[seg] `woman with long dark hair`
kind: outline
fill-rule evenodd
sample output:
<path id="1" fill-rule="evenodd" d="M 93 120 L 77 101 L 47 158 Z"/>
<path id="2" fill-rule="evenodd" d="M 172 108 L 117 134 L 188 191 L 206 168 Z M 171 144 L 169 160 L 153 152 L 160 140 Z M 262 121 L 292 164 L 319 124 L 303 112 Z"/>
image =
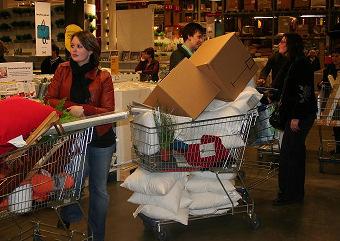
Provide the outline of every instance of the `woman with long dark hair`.
<path id="1" fill-rule="evenodd" d="M 314 79 L 312 67 L 310 63 L 304 54 L 304 50 L 303 39 L 296 33 L 285 33 L 279 45 L 280 53 L 284 53 L 288 59 L 288 63 L 284 66 L 285 70 L 280 72 L 284 75 L 284 82 L 282 104 L 281 112 L 284 116 L 286 121 L 281 147 L 279 163 L 279 176 L 278 180 L 279 188 L 278 196 L 273 203 L 275 205 L 282 205 L 302 202 L 304 198 L 305 168 L 306 151 L 305 142 L 307 135 L 313 124 L 316 117 L 317 107 L 316 98 L 314 92 Z"/>
<path id="2" fill-rule="evenodd" d="M 48 88 L 46 99 L 52 106 L 56 106 L 60 100 L 65 99 L 65 106 L 73 116 L 81 117 L 113 111 L 115 106 L 113 84 L 111 76 L 107 71 L 103 71 L 99 69 L 100 47 L 95 37 L 89 31 L 82 31 L 74 34 L 71 38 L 71 57 L 70 61 L 60 64 L 57 69 L 51 83 Z M 109 203 L 109 196 L 107 192 L 107 182 L 110 165 L 116 145 L 116 138 L 111 124 L 95 127 L 92 140 L 88 146 L 86 155 L 84 175 L 89 177 L 89 221 L 91 233 L 93 233 L 93 240 L 98 241 L 104 241 L 106 216 Z M 61 214 L 63 223 L 58 226 L 69 227 L 70 223 L 78 221 L 83 216 L 77 205 L 71 205 L 63 208 Z M 76 180 L 77 183 L 82 180 Z"/>

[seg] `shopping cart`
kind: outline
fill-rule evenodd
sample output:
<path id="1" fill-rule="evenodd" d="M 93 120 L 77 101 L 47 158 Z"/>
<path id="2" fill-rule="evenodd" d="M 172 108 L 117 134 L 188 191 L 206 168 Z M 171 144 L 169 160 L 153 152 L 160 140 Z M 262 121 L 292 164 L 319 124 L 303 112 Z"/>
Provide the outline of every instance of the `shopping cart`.
<path id="1" fill-rule="evenodd" d="M 254 126 L 250 130 L 248 141 L 247 145 L 256 149 L 258 158 L 256 160 L 244 162 L 243 170 L 247 175 L 252 180 L 246 183 L 249 190 L 266 181 L 277 174 L 278 166 L 278 162 L 280 151 L 280 131 L 274 128 L 270 124 L 269 119 L 275 107 L 275 103 L 270 102 L 273 95 L 277 94 L 277 89 L 262 87 L 257 87 L 258 91 L 263 94 L 263 98 L 257 107 L 258 115 Z"/>
<path id="2" fill-rule="evenodd" d="M 318 96 L 317 103 L 318 101 L 318 111 L 317 116 L 316 123 L 319 127 L 319 133 L 320 143 L 318 156 L 319 158 L 319 170 L 322 174 L 324 171 L 324 164 L 330 163 L 335 164 L 340 164 L 340 158 L 339 149 L 340 143 L 335 140 L 331 135 L 327 134 L 327 132 L 336 132 L 339 127 L 340 129 L 340 112 L 339 103 L 340 97 L 339 84 L 334 85 L 333 88 L 329 85 L 323 85 Z"/>
<path id="3" fill-rule="evenodd" d="M 89 128 L 74 132 L 62 135 L 46 136 L 42 138 L 42 134 L 46 132 L 53 124 L 60 134 L 63 131 L 55 125 L 58 118 L 54 111 L 31 135 L 27 140 L 27 146 L 5 154 L 0 156 L 0 218 L 2 222 L 0 226 L 6 230 L 10 230 L 6 224 L 17 227 L 17 234 L 9 233 L 10 237 L 2 237 L 1 240 L 23 240 L 32 239 L 35 241 L 41 241 L 48 237 L 54 237 L 54 240 L 72 240 L 73 237 L 81 237 L 76 240 L 89 240 L 87 234 L 75 231 L 61 230 L 54 226 L 42 223 L 36 214 L 38 210 L 48 207 L 52 207 L 55 211 L 60 221 L 61 219 L 59 211 L 61 207 L 72 204 L 77 204 L 81 210 L 78 201 L 80 196 L 84 166 L 84 161 L 87 145 L 91 141 L 93 128 Z M 23 225 L 17 220 L 22 219 L 23 215 L 32 220 L 31 225 Z"/>
<path id="4" fill-rule="evenodd" d="M 133 148 L 136 155 L 135 161 L 143 168 L 151 172 L 177 172 L 202 171 L 213 171 L 232 205 L 230 209 L 220 210 L 214 214 L 195 216 L 190 216 L 189 221 L 214 217 L 229 214 L 244 213 L 248 215 L 251 226 L 255 229 L 259 228 L 260 222 L 254 211 L 254 202 L 245 186 L 241 175 L 239 175 L 240 169 L 244 161 L 244 152 L 250 128 L 254 123 L 257 116 L 257 110 L 252 110 L 247 113 L 242 115 L 205 120 L 182 123 L 174 123 L 171 119 L 170 115 L 158 113 L 154 114 L 156 127 L 152 128 L 133 122 L 131 123 Z M 173 223 L 171 220 L 158 220 L 152 219 L 142 214 L 139 214 L 146 228 L 151 228 L 156 236 L 159 240 L 166 240 L 167 236 L 166 225 Z M 220 178 L 221 173 L 233 173 L 237 175 L 239 180 L 239 185 L 235 188 L 242 197 L 236 205 L 232 200 Z"/>

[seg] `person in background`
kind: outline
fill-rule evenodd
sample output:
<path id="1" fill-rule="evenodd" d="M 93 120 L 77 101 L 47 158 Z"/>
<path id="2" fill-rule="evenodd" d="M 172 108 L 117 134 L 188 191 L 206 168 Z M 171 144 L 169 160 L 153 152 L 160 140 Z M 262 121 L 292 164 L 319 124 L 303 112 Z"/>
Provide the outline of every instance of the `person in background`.
<path id="1" fill-rule="evenodd" d="M 141 54 L 141 59 L 137 66 L 136 65 L 135 72 L 140 71 L 142 72 L 141 76 L 141 80 L 144 81 L 151 80 L 155 82 L 157 82 L 159 78 L 158 76 L 159 68 L 159 63 L 155 58 L 155 53 L 154 49 L 152 47 L 145 49 Z"/>
<path id="2" fill-rule="evenodd" d="M 5 58 L 4 57 L 5 53 L 9 52 L 8 51 L 3 42 L 0 40 L 0 63 L 2 63 L 7 62 Z"/>
<path id="3" fill-rule="evenodd" d="M 304 198 L 305 168 L 306 151 L 305 142 L 307 135 L 313 124 L 316 117 L 317 109 L 317 104 L 314 92 L 314 77 L 312 67 L 308 59 L 304 54 L 304 47 L 302 37 L 296 33 L 285 33 L 279 45 L 280 52 L 285 54 L 289 61 L 285 71 L 281 73 L 285 75 L 284 80 L 286 83 L 283 89 L 282 108 L 280 114 L 285 116 L 285 127 L 280 151 L 279 164 L 279 179 L 278 177 L 279 190 L 277 198 L 272 202 L 275 206 L 284 205 L 302 202 Z"/>
<path id="4" fill-rule="evenodd" d="M 65 99 L 65 106 L 74 117 L 89 116 L 114 111 L 115 107 L 114 90 L 111 75 L 106 71 L 99 70 L 100 47 L 95 37 L 88 31 L 82 31 L 74 34 L 71 38 L 71 57 L 70 61 L 60 64 L 57 69 L 49 87 L 45 99 L 54 107 L 58 104 L 60 100 Z M 105 237 L 105 227 L 109 198 L 107 190 L 107 180 L 113 153 L 115 152 L 116 144 L 116 137 L 111 124 L 108 124 L 95 127 L 91 143 L 89 143 L 86 154 L 85 163 L 84 177 L 89 176 L 89 209 L 88 213 L 89 223 L 89 227 L 93 235 L 93 240 L 98 241 L 104 241 Z M 81 220 L 81 212 L 77 205 L 70 205 L 65 207 L 61 211 L 61 216 L 64 223 L 58 222 L 59 227 L 69 227 L 70 223 Z M 75 180 L 79 183 L 82 180 Z"/>
<path id="5" fill-rule="evenodd" d="M 64 62 L 62 58 L 59 55 L 59 48 L 57 45 L 53 44 L 52 45 L 52 56 L 49 56 L 44 59 L 41 65 L 41 73 L 44 74 L 54 74 L 59 64 Z"/>
<path id="6" fill-rule="evenodd" d="M 314 50 L 310 50 L 308 53 L 308 58 L 312 66 L 313 72 L 314 72 L 321 69 L 320 65 L 320 61 L 318 57 L 317 56 L 317 52 Z"/>
<path id="7" fill-rule="evenodd" d="M 203 42 L 203 35 L 205 30 L 204 29 L 200 24 L 191 22 L 193 23 L 191 23 L 186 24 L 182 30 L 182 35 L 184 42 L 184 44 L 180 45 L 177 46 L 177 50 L 176 50 L 171 54 L 170 59 L 170 70 L 174 68 L 178 63 L 186 57 L 186 58 L 190 58 L 193 53 L 198 49 Z"/>
<path id="8" fill-rule="evenodd" d="M 283 81 L 282 74 L 278 74 L 281 72 L 279 71 L 284 71 L 288 61 L 287 57 L 282 53 L 279 51 L 274 53 L 268 60 L 264 68 L 261 70 L 259 78 L 256 82 L 257 86 L 264 86 L 266 85 L 266 81 L 268 77 L 270 72 L 272 72 L 272 79 L 271 86 L 269 87 L 273 88 L 279 91 L 271 94 L 275 94 L 275 96 L 271 97 L 275 100 L 278 96 L 279 98 L 283 85 Z"/>

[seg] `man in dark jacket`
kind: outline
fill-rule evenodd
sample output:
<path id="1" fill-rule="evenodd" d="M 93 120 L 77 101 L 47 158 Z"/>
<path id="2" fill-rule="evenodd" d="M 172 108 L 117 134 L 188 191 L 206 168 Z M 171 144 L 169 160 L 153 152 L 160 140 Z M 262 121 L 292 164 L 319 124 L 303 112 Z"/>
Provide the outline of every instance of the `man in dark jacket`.
<path id="1" fill-rule="evenodd" d="M 177 50 L 176 50 L 171 54 L 170 61 L 170 70 L 174 68 L 180 61 L 186 57 L 186 58 L 190 58 L 191 56 L 198 48 L 203 42 L 203 39 L 204 29 L 200 24 L 191 22 L 193 23 L 188 23 L 182 30 L 182 35 L 184 42 L 184 44 L 178 46 Z"/>
<path id="2" fill-rule="evenodd" d="M 59 55 L 59 47 L 54 44 L 52 44 L 52 56 L 50 56 L 44 59 L 41 65 L 41 73 L 44 74 L 54 74 L 59 64 L 64 62 L 62 58 Z"/>

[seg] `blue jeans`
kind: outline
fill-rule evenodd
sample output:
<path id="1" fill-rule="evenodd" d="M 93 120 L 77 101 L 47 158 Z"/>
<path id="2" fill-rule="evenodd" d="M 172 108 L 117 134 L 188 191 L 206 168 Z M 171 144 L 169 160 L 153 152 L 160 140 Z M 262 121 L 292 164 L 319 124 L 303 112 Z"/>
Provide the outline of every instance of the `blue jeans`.
<path id="1" fill-rule="evenodd" d="M 88 230 L 93 232 L 93 241 L 104 241 L 105 233 L 105 226 L 108 206 L 109 204 L 109 196 L 107 192 L 107 182 L 112 156 L 116 148 L 115 144 L 106 148 L 95 147 L 88 145 L 84 168 L 84 177 L 89 177 L 89 209 L 88 214 L 90 229 Z M 82 213 L 76 204 L 64 207 L 61 211 L 61 215 L 64 222 L 68 222 L 70 223 L 78 221 L 82 218 Z M 79 178 L 77 178 L 76 183 L 82 183 L 82 178 L 79 174 Z M 76 190 L 80 192 L 80 189 Z"/>

